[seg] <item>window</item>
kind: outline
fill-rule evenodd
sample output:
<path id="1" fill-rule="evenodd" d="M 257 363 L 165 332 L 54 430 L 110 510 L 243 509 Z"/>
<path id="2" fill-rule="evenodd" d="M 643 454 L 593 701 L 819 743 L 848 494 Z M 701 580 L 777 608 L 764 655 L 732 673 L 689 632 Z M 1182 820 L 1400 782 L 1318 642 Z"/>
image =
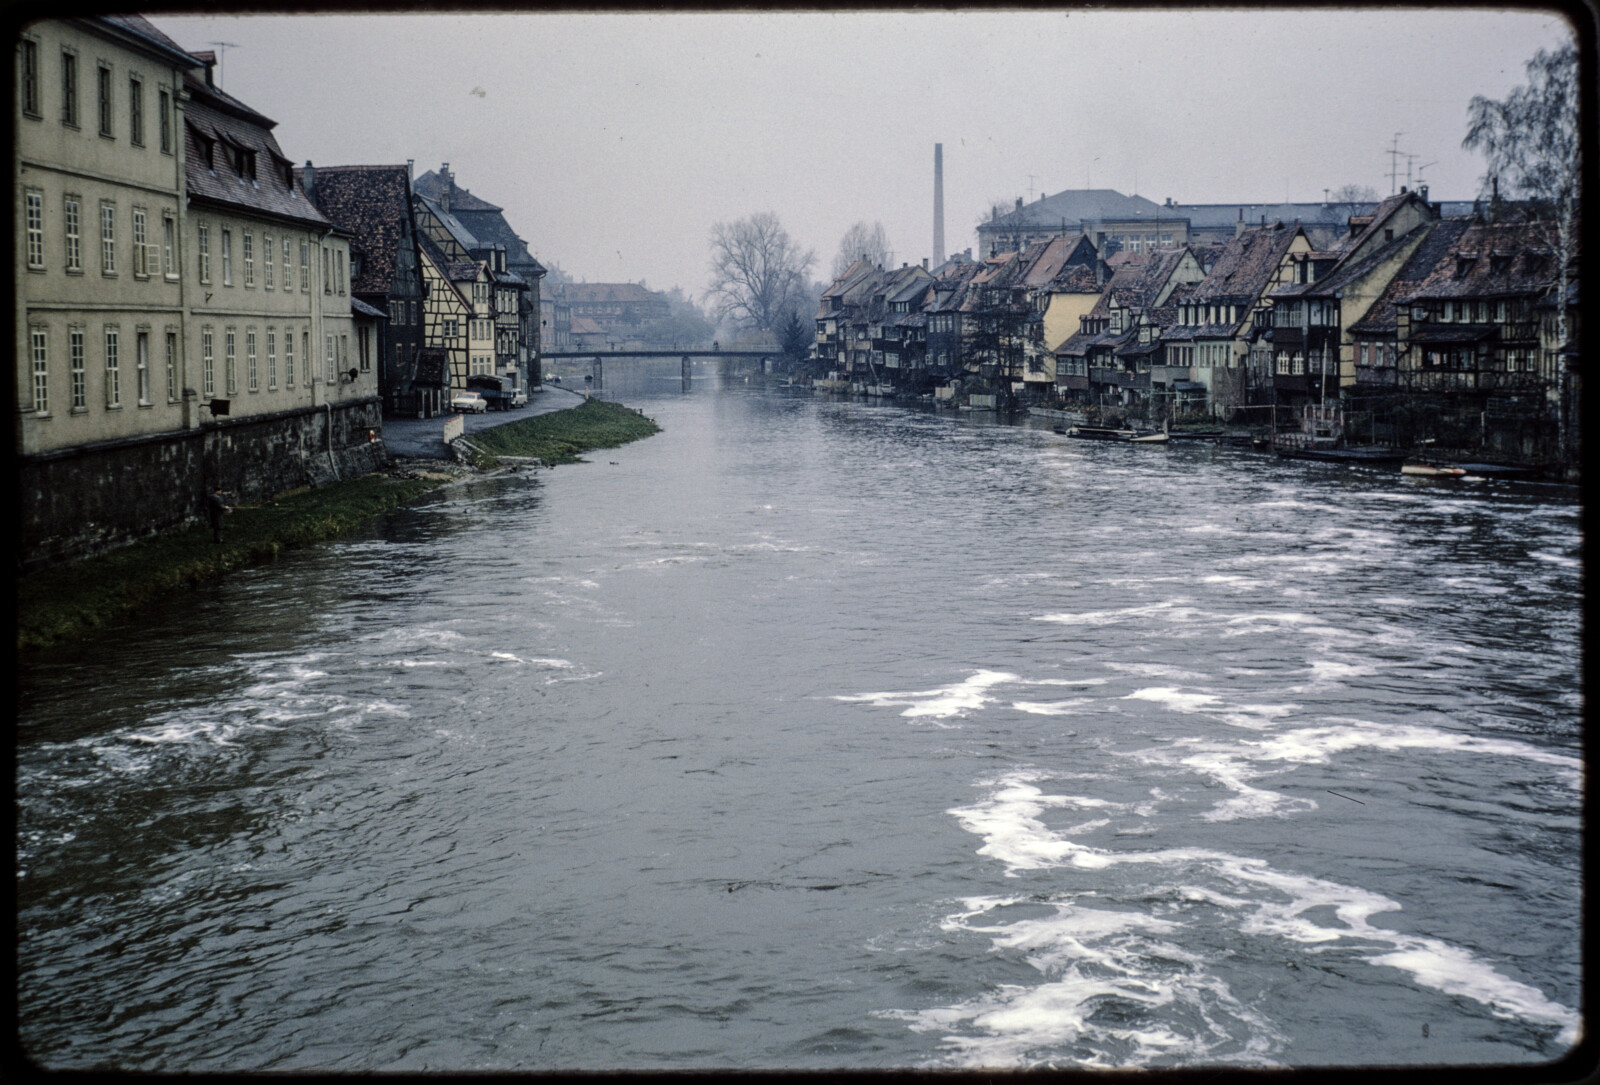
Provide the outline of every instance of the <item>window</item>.
<path id="1" fill-rule="evenodd" d="M 349 371 L 348 344 L 348 335 L 342 334 L 339 336 L 338 349 L 337 371 L 340 376 Z"/>
<path id="2" fill-rule="evenodd" d="M 310 257 L 309 244 L 306 239 L 301 239 L 299 247 L 300 284 L 301 292 L 309 292 L 310 278 L 309 272 L 310 268 Z"/>
<path id="3" fill-rule="evenodd" d="M 33 399 L 33 409 L 36 414 L 48 414 L 48 329 L 36 326 L 30 329 L 31 358 Z"/>
<path id="4" fill-rule="evenodd" d="M 294 339 L 292 329 L 286 328 L 284 334 L 284 343 L 285 383 L 287 388 L 295 388 L 295 372 Z"/>
<path id="5" fill-rule="evenodd" d="M 313 382 L 312 369 L 312 356 L 310 348 L 308 331 L 302 331 L 301 336 L 301 348 L 302 364 L 304 368 L 304 381 L 308 386 Z"/>
<path id="6" fill-rule="evenodd" d="M 274 287 L 273 239 L 271 235 L 264 233 L 262 239 L 263 265 L 263 288 L 271 291 Z"/>
<path id="7" fill-rule="evenodd" d="M 237 392 L 237 373 L 236 328 L 226 326 L 224 336 L 224 374 L 226 391 L 231 396 Z"/>
<path id="8" fill-rule="evenodd" d="M 172 125 L 172 106 L 171 93 L 163 87 L 158 93 L 160 148 L 162 153 L 173 154 Z"/>
<path id="9" fill-rule="evenodd" d="M 119 328 L 114 325 L 107 325 L 104 330 L 106 378 L 106 405 L 108 409 L 116 409 L 121 407 L 120 392 Z"/>
<path id="10" fill-rule="evenodd" d="M 116 274 L 115 240 L 115 206 L 108 202 L 102 202 L 101 211 L 102 274 L 109 276 Z"/>
<path id="11" fill-rule="evenodd" d="M 24 115 L 37 119 L 42 116 L 42 101 L 40 85 L 39 60 L 39 43 L 31 38 L 23 38 L 22 43 L 22 108 Z"/>
<path id="12" fill-rule="evenodd" d="M 69 51 L 63 51 L 61 64 L 62 82 L 62 123 L 70 127 L 78 127 L 79 121 L 77 55 Z"/>
<path id="13" fill-rule="evenodd" d="M 346 293 L 344 250 L 336 250 L 335 255 L 335 278 L 337 285 L 337 293 L 342 295 Z"/>
<path id="14" fill-rule="evenodd" d="M 26 194 L 26 223 L 28 268 L 36 270 L 44 270 L 43 207 L 43 193 L 29 190 Z"/>
<path id="15" fill-rule="evenodd" d="M 134 272 L 137 277 L 144 278 L 149 276 L 149 270 L 146 209 L 135 207 L 132 211 Z"/>
<path id="16" fill-rule="evenodd" d="M 253 238 L 252 233 L 246 232 L 242 236 L 242 252 L 244 268 L 244 286 L 249 288 L 254 286 L 254 261 Z"/>
<path id="17" fill-rule="evenodd" d="M 276 333 L 273 328 L 268 328 L 266 332 L 265 345 L 266 351 L 267 385 L 269 391 L 275 391 L 277 386 Z"/>
<path id="18" fill-rule="evenodd" d="M 178 398 L 177 393 L 176 375 L 177 361 L 177 345 L 178 337 L 176 331 L 168 330 L 165 334 L 166 358 L 166 384 L 167 398 L 169 402 L 176 402 Z"/>
<path id="19" fill-rule="evenodd" d="M 209 241 L 209 227 L 206 222 L 202 221 L 196 224 L 199 282 L 208 284 L 211 280 L 210 250 Z"/>
<path id="20" fill-rule="evenodd" d="M 78 196 L 66 196 L 64 202 L 64 222 L 66 249 L 66 271 L 82 273 L 81 224 L 81 202 Z"/>
<path id="21" fill-rule="evenodd" d="M 286 292 L 293 288 L 293 283 L 291 265 L 291 239 L 286 236 L 282 239 L 283 288 Z"/>
<path id="22" fill-rule="evenodd" d="M 361 328 L 358 342 L 360 354 L 360 368 L 362 372 L 371 372 L 371 362 L 369 344 L 369 329 Z"/>
<path id="23" fill-rule="evenodd" d="M 247 388 L 251 393 L 259 390 L 257 362 L 257 335 L 256 330 L 252 327 L 246 329 Z"/>
<path id="24" fill-rule="evenodd" d="M 213 330 L 210 326 L 204 326 L 201 333 L 202 349 L 202 361 L 203 393 L 209 400 L 215 393 L 214 335 Z"/>
<path id="25" fill-rule="evenodd" d="M 97 67 L 99 134 L 103 137 L 114 138 L 113 126 L 112 72 L 109 66 L 102 64 Z"/>
<path id="26" fill-rule="evenodd" d="M 322 275 L 325 294 L 331 293 L 332 283 L 330 272 L 330 253 L 327 247 L 322 247 Z"/>
<path id="27" fill-rule="evenodd" d="M 149 335 L 147 331 L 137 331 L 136 336 L 136 370 L 138 402 L 142 407 L 151 405 L 149 371 Z"/>
<path id="28" fill-rule="evenodd" d="M 175 263 L 175 248 L 176 226 L 174 215 L 168 212 L 164 212 L 162 222 L 162 267 L 165 277 L 169 279 L 175 279 L 177 275 Z"/>
<path id="29" fill-rule="evenodd" d="M 331 385 L 335 383 L 335 342 L 333 334 L 326 334 L 325 340 L 324 377 L 325 383 Z"/>
<path id="30" fill-rule="evenodd" d="M 443 319 L 443 337 L 447 339 L 453 339 L 457 337 L 457 321 L 452 318 Z"/>
<path id="31" fill-rule="evenodd" d="M 86 348 L 84 331 L 81 327 L 69 329 L 69 356 L 71 391 L 71 408 L 76 411 L 87 410 L 86 367 Z"/>
<path id="32" fill-rule="evenodd" d="M 232 248 L 231 244 L 232 234 L 230 229 L 224 228 L 221 232 L 221 253 L 222 283 L 226 286 L 232 286 L 232 263 L 231 258 Z"/>
<path id="33" fill-rule="evenodd" d="M 136 146 L 144 146 L 143 88 L 142 82 L 138 77 L 130 76 L 129 83 L 130 143 Z"/>

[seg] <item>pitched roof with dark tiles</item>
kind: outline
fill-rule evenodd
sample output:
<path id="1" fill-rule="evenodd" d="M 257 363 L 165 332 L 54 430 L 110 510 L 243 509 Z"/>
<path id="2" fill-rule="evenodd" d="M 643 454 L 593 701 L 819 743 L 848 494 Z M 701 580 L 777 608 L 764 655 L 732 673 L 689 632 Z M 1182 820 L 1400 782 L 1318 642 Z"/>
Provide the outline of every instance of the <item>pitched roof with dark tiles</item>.
<path id="1" fill-rule="evenodd" d="M 1412 297 L 1433 299 L 1502 297 L 1543 293 L 1556 287 L 1559 271 L 1555 223 L 1548 222 L 1509 222 L 1471 224 L 1413 292 Z"/>
<path id="2" fill-rule="evenodd" d="M 430 171 L 416 178 L 414 185 L 414 191 L 433 200 L 440 200 L 448 187 L 452 211 L 502 211 L 500 207 L 473 195 L 470 191 L 455 184 L 453 180 L 447 185 L 439 171 Z"/>
<path id="3" fill-rule="evenodd" d="M 1226 243 L 1206 277 L 1195 291 L 1195 298 L 1203 301 L 1230 304 L 1249 304 L 1258 298 L 1269 282 L 1299 231 L 1298 225 L 1278 225 L 1247 228 L 1243 233 Z"/>
<path id="4" fill-rule="evenodd" d="M 1447 219 L 1438 223 L 1413 253 L 1360 320 L 1349 325 L 1347 332 L 1353 335 L 1390 335 L 1395 333 L 1397 311 L 1447 255 L 1472 223 L 1464 219 Z"/>
<path id="5" fill-rule="evenodd" d="M 167 53 L 170 61 L 181 64 L 187 59 L 189 66 L 198 67 L 201 63 L 199 59 L 183 48 L 148 20 L 138 14 L 112 14 L 97 17 L 102 21 L 124 32 L 143 39 L 145 43 Z"/>
<path id="6" fill-rule="evenodd" d="M 352 278 L 352 291 L 365 294 L 388 294 L 392 289 L 396 266 L 396 255 L 410 211 L 408 166 L 403 165 L 359 165 L 355 166 L 316 167 L 313 193 L 314 201 L 334 223 L 352 235 L 363 256 L 359 275 Z M 297 168 L 295 172 L 303 183 L 305 170 Z"/>
<path id="7" fill-rule="evenodd" d="M 302 224 L 325 227 L 333 223 L 308 200 L 270 129 L 275 123 L 230 99 L 225 102 L 202 82 L 186 76 L 186 85 L 191 97 L 185 109 L 186 162 L 185 171 L 188 197 L 225 205 L 237 210 L 293 220 Z M 255 153 L 255 180 L 240 175 L 231 157 L 241 149 Z M 215 140 L 214 167 L 207 165 L 204 143 Z"/>

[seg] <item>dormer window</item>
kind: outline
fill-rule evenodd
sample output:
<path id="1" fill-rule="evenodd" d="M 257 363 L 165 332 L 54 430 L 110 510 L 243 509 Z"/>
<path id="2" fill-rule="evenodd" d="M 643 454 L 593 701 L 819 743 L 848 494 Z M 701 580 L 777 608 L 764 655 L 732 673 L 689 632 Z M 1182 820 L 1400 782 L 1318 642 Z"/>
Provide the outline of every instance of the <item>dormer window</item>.
<path id="1" fill-rule="evenodd" d="M 1512 261 L 1512 256 L 1505 254 L 1491 254 L 1490 267 L 1491 273 L 1498 276 L 1503 276 L 1509 271 Z"/>
<path id="2" fill-rule="evenodd" d="M 1473 270 L 1476 260 L 1476 256 L 1464 255 L 1458 255 L 1457 260 L 1457 265 L 1455 271 L 1455 278 L 1460 279 L 1467 277 Z"/>

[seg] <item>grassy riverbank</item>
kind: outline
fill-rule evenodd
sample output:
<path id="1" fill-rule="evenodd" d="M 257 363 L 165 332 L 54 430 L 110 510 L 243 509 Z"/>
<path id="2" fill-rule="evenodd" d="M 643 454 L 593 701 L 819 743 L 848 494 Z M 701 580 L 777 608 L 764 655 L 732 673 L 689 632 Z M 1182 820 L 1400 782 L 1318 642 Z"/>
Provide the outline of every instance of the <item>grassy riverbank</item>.
<path id="1" fill-rule="evenodd" d="M 578 407 L 541 415 L 474 433 L 468 439 L 469 444 L 487 454 L 487 462 L 475 462 L 475 466 L 490 468 L 497 457 L 534 457 L 546 466 L 582 462 L 581 453 L 595 449 L 616 447 L 657 433 L 661 427 L 635 409 L 591 397 Z"/>
<path id="2" fill-rule="evenodd" d="M 253 507 L 238 507 L 228 514 L 224 545 L 213 543 L 209 525 L 202 523 L 162 534 L 102 555 L 26 574 L 17 580 L 17 650 L 36 650 L 80 638 L 142 608 L 161 595 L 214 581 L 237 569 L 273 561 L 284 550 L 337 538 L 453 479 L 452 471 L 406 469 L 403 460 L 400 469 L 321 487 L 287 493 Z M 582 405 L 475 433 L 469 441 L 489 454 L 474 465 L 486 470 L 498 465 L 497 456 L 536 457 L 546 465 L 580 462 L 584 450 L 615 447 L 660 431 L 658 425 L 631 408 L 592 399 Z"/>

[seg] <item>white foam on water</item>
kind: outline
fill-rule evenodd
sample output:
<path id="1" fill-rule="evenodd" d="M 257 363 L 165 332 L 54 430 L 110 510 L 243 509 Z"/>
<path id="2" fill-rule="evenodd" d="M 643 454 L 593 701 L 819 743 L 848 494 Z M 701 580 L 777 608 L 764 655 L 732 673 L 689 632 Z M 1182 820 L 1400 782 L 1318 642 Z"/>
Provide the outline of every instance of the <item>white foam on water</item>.
<path id="1" fill-rule="evenodd" d="M 1254 760 L 1277 760 L 1304 763 L 1327 763 L 1332 755 L 1363 747 L 1393 753 L 1409 750 L 1430 750 L 1445 753 L 1483 754 L 1521 759 L 1555 767 L 1570 786 L 1581 788 L 1584 764 L 1581 758 L 1510 739 L 1479 737 L 1416 724 L 1380 724 L 1348 719 L 1327 725 L 1276 732 L 1258 741 L 1245 741 L 1242 751 Z"/>
<path id="2" fill-rule="evenodd" d="M 1051 614 L 1036 616 L 1034 620 L 1093 626 L 1114 624 L 1130 620 L 1143 619 L 1158 615 L 1171 617 L 1186 600 L 1176 600 L 1146 605 L 1108 610 Z"/>
<path id="3" fill-rule="evenodd" d="M 1057 702 L 1012 702 L 1012 708 L 1026 713 L 1049 716 L 1072 715 L 1083 706 L 1098 703 L 1094 698 L 1076 698 Z"/>
<path id="4" fill-rule="evenodd" d="M 1208 972 L 1205 959 L 1178 944 L 1184 924 L 1139 911 L 1089 907 L 1074 900 L 1049 902 L 1050 915 L 1005 922 L 1004 909 L 1022 902 L 1037 910 L 1039 903 L 1008 898 L 974 898 L 941 924 L 946 931 L 990 934 L 994 952 L 1019 956 L 1046 978 L 1035 986 L 1008 984 L 957 1005 L 897 1014 L 915 1030 L 942 1032 L 948 1061 L 961 1066 L 1065 1065 L 1095 1067 L 1192 1062 L 1270 1064 L 1284 1041 L 1267 1020 L 1239 1002 L 1220 979 Z"/>
<path id="5" fill-rule="evenodd" d="M 1112 661 L 1105 664 L 1108 669 L 1144 677 L 1168 678 L 1180 681 L 1203 681 L 1210 676 L 1169 665 L 1145 663 L 1129 663 Z"/>
<path id="6" fill-rule="evenodd" d="M 1047 794 L 1036 784 L 1050 775 L 1038 770 L 1020 770 L 987 782 L 988 798 L 950 812 L 964 828 L 984 839 L 977 852 L 1004 862 L 1007 874 L 1054 868 L 1151 870 L 1147 885 L 1127 885 L 1118 895 L 1141 905 L 1132 909 L 1085 908 L 1075 900 L 1047 902 L 1054 915 L 1039 918 L 1040 897 L 972 897 L 941 923 L 946 931 L 988 933 L 995 951 L 1017 955 L 1048 978 L 1040 986 L 1009 985 L 953 1006 L 898 1014 L 920 1030 L 962 1030 L 943 1037 L 953 1060 L 963 1065 L 1026 1065 L 1062 1059 L 1086 1065 L 1139 1065 L 1158 1059 L 1174 1062 L 1269 1061 L 1285 1040 L 1264 1015 L 1238 1001 L 1203 959 L 1182 948 L 1189 922 L 1220 922 L 1254 939 L 1290 941 L 1315 953 L 1336 950 L 1376 967 L 1398 969 L 1420 986 L 1479 1003 L 1496 1016 L 1555 1026 L 1560 1043 L 1575 1044 L 1581 1019 L 1576 1011 L 1497 971 L 1491 963 L 1443 940 L 1373 926 L 1372 916 L 1401 910 L 1400 904 L 1366 889 L 1273 868 L 1265 861 L 1197 847 L 1119 853 L 1082 844 L 1044 826 L 1039 816 L 1049 808 L 1090 806 L 1088 796 Z M 1149 1017 L 1176 1002 L 1181 1029 Z M 1006 922 L 1005 908 L 1028 904 L 1027 917 Z M 1192 917 L 1178 902 L 1201 902 L 1213 907 Z M 1094 1011 L 1108 1005 L 1119 1009 L 1110 1023 Z M 1267 960 L 1283 951 L 1263 944 L 1259 956 Z M 1110 819 L 1083 823 L 1099 830 Z"/>
<path id="7" fill-rule="evenodd" d="M 1132 699 L 1145 700 L 1162 704 L 1175 711 L 1184 712 L 1196 712 L 1208 709 L 1221 699 L 1215 695 L 1201 692 L 1189 693 L 1184 692 L 1175 687 L 1152 687 L 1137 690 L 1125 696 L 1124 700 Z"/>
<path id="8" fill-rule="evenodd" d="M 1582 560 L 1569 555 L 1546 551 L 1530 550 L 1528 556 L 1537 560 L 1567 568 L 1582 568 Z"/>
<path id="9" fill-rule="evenodd" d="M 488 653 L 490 658 L 503 660 L 520 664 L 561 669 L 569 669 L 574 665 L 569 661 L 561 659 L 534 657 L 523 658 L 512 653 L 500 651 L 492 651 Z"/>
<path id="10" fill-rule="evenodd" d="M 963 682 L 931 690 L 878 692 L 855 695 L 836 695 L 832 699 L 845 702 L 870 704 L 876 707 L 906 706 L 901 716 L 909 718 L 931 717 L 937 719 L 965 716 L 968 712 L 980 709 L 995 699 L 987 692 L 992 686 L 1020 680 L 1015 674 L 980 669 Z"/>

